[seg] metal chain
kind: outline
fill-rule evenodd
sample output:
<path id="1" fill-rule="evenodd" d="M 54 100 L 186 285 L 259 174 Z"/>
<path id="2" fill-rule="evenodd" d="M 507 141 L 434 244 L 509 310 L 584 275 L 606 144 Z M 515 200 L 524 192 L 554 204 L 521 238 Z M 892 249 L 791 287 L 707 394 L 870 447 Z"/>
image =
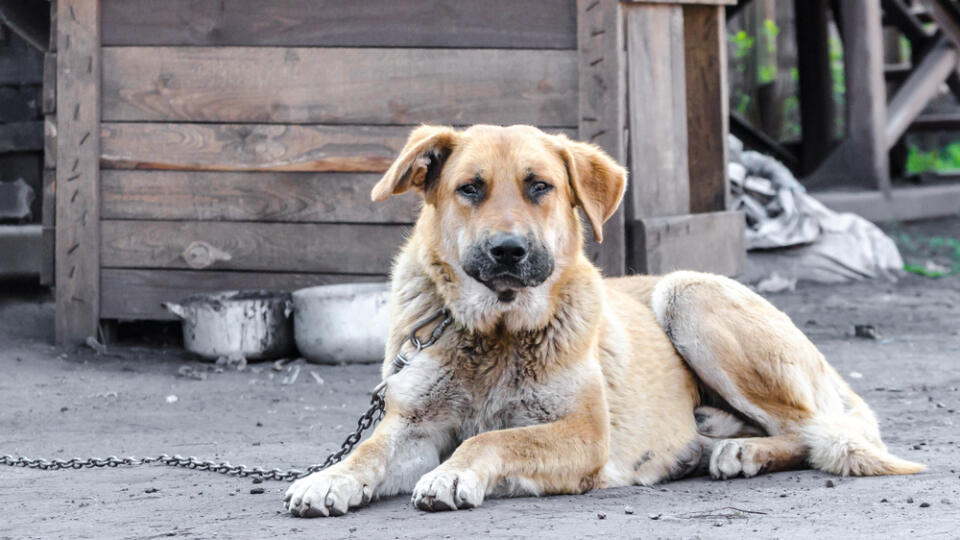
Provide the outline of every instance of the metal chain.
<path id="1" fill-rule="evenodd" d="M 29 458 L 22 456 L 0 455 L 0 465 L 46 470 L 76 469 L 147 465 L 152 464 L 206 471 L 245 478 L 251 476 L 262 479 L 290 482 L 329 467 L 343 460 L 359 442 L 364 432 L 383 418 L 385 407 L 386 379 L 374 389 L 369 408 L 358 419 L 357 428 L 346 437 L 339 450 L 329 455 L 323 462 L 310 466 L 306 470 L 292 469 L 284 470 L 277 468 L 267 470 L 260 467 L 248 467 L 244 465 L 233 465 L 227 461 L 219 462 L 188 456 L 162 454 L 156 457 L 120 457 L 116 456 L 62 459 Z M 406 367 L 417 353 L 434 344 L 453 319 L 448 310 L 442 308 L 438 313 L 418 324 L 401 344 L 412 343 L 415 349 L 413 356 L 406 356 L 399 351 L 393 361 L 393 375 Z M 445 317 L 426 341 L 420 341 L 416 333 L 441 317 Z"/>

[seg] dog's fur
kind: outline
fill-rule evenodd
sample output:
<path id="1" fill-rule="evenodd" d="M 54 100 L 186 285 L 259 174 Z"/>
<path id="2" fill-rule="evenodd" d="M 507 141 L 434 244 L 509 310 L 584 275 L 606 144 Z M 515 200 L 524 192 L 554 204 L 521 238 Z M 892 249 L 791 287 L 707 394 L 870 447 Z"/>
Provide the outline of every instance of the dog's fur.
<path id="1" fill-rule="evenodd" d="M 688 475 L 701 467 L 719 479 L 809 466 L 840 475 L 908 474 L 924 468 L 887 453 L 874 415 L 787 316 L 747 288 L 722 276 L 690 272 L 604 280 L 584 255 L 578 206 L 600 241 L 602 225 L 621 202 L 627 172 L 596 147 L 524 126 L 475 126 L 464 131 L 423 125 L 412 132 L 405 148 L 371 193 L 376 201 L 413 189 L 426 201 L 413 233 L 396 259 L 392 277 L 392 325 L 385 354 L 386 415 L 371 436 L 340 464 L 295 482 L 286 494 L 286 506 L 297 517 L 340 515 L 377 497 L 412 491 L 414 506 L 428 511 L 475 507 L 488 495 L 581 493 L 594 488 L 655 483 Z M 409 366 L 393 375 L 391 362 L 413 327 L 445 306 L 455 320 L 434 345 L 416 355 Z M 494 234 L 524 238 L 532 254 L 510 270 L 502 270 L 485 258 Z"/>

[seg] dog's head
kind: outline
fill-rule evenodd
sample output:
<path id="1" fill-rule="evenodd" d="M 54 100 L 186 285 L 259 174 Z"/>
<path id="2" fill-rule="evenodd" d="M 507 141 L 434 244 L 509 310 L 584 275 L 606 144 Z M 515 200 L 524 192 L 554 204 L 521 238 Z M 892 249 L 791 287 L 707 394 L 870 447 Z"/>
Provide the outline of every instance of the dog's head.
<path id="1" fill-rule="evenodd" d="M 575 209 L 579 207 L 590 223 L 597 241 L 602 241 L 602 225 L 616 210 L 625 189 L 626 171 L 596 146 L 569 140 L 563 135 L 550 135 L 528 125 L 506 127 L 479 125 L 460 131 L 448 127 L 422 126 L 413 131 L 399 156 L 372 191 L 372 200 L 380 201 L 412 189 L 420 193 L 426 202 L 418 227 L 421 233 L 431 235 L 439 257 L 447 264 L 482 285 L 500 303 L 511 303 L 519 292 L 540 286 L 565 267 L 582 251 L 582 229 Z"/>

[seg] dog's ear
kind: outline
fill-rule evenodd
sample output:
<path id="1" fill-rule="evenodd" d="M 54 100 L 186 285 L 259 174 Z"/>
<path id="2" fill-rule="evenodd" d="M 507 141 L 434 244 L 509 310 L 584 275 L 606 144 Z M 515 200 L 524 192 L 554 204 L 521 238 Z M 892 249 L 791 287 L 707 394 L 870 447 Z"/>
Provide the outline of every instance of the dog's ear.
<path id="1" fill-rule="evenodd" d="M 383 201 L 393 195 L 403 193 L 412 188 L 425 195 L 431 184 L 438 178 L 440 170 L 461 135 L 451 127 L 422 125 L 412 131 L 403 149 L 381 179 L 374 187 L 371 193 L 371 199 L 376 202 Z"/>
<path id="2" fill-rule="evenodd" d="M 620 204 L 626 188 L 627 171 L 601 149 L 595 145 L 579 142 L 571 141 L 562 135 L 558 135 L 561 145 L 560 153 L 565 163 L 572 188 L 576 198 L 576 202 L 582 209 L 592 228 L 596 242 L 602 242 L 602 227 L 604 222 L 610 218 Z"/>

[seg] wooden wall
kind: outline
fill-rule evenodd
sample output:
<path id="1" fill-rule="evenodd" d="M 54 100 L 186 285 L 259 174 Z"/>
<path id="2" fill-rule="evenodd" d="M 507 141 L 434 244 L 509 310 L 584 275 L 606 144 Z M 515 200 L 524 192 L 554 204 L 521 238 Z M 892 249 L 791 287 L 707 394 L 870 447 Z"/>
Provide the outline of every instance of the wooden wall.
<path id="1" fill-rule="evenodd" d="M 579 117 L 576 4 L 575 0 L 494 0 L 487 2 L 428 0 L 371 0 L 360 2 L 301 0 L 168 0 L 160 10 L 154 0 L 93 0 L 100 7 L 99 226 L 99 316 L 103 319 L 166 319 L 159 303 L 202 291 L 235 288 L 297 288 L 315 284 L 386 279 L 392 257 L 415 218 L 419 202 L 412 194 L 377 205 L 369 202 L 369 190 L 396 155 L 411 127 L 419 124 L 528 123 L 576 137 Z M 63 137 L 67 124 L 53 122 L 49 135 Z M 60 169 L 57 183 L 71 178 Z M 78 4 L 89 0 L 58 0 L 62 3 Z"/>
<path id="2" fill-rule="evenodd" d="M 41 168 L 43 144 L 41 101 L 43 66 L 43 53 L 35 49 L 6 26 L 0 25 L 0 181 L 13 181 L 21 177 L 33 190 L 35 197 L 30 208 L 30 216 L 25 220 L 32 223 L 39 223 L 41 216 L 41 195 L 42 191 Z"/>

